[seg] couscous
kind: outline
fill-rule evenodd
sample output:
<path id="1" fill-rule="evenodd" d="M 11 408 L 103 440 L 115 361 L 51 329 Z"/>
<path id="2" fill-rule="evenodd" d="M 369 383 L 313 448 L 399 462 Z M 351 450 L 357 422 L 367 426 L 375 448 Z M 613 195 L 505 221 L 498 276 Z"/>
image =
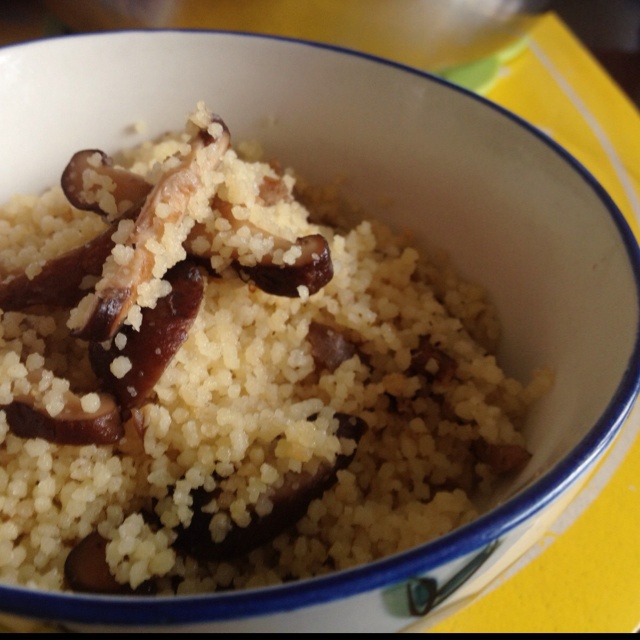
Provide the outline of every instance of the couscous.
<path id="1" fill-rule="evenodd" d="M 412 244 L 410 232 L 400 234 L 365 216 L 351 225 L 342 224 L 340 201 L 330 189 L 304 185 L 294 173 L 260 157 L 254 144 L 232 144 L 224 123 L 199 103 L 183 130 L 123 151 L 112 159 L 93 149 L 73 157 L 59 184 L 38 195 L 17 195 L 0 208 L 0 424 L 0 581 L 42 588 L 177 594 L 252 587 L 311 577 L 365 563 L 433 539 L 477 517 L 477 497 L 490 493 L 500 475 L 517 471 L 529 458 L 520 427 L 529 407 L 553 383 L 550 372 L 541 368 L 525 384 L 505 375 L 493 355 L 499 339 L 498 315 L 483 287 L 460 279 L 444 255 L 425 256 Z"/>

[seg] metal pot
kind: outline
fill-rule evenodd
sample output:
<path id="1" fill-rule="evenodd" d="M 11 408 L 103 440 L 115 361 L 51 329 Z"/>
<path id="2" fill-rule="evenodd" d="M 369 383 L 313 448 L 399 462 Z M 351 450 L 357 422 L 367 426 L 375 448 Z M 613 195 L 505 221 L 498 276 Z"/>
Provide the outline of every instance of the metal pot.
<path id="1" fill-rule="evenodd" d="M 344 46 L 395 59 L 427 69 L 436 69 L 468 62 L 490 55 L 512 43 L 523 35 L 532 15 L 545 9 L 550 2 L 538 0 L 347 0 L 230 0 L 91 0 L 80 3 L 74 0 L 46 0 L 46 4 L 53 15 L 72 31 L 91 31 L 133 28 L 169 28 L 214 29 L 256 32 L 314 40 Z"/>

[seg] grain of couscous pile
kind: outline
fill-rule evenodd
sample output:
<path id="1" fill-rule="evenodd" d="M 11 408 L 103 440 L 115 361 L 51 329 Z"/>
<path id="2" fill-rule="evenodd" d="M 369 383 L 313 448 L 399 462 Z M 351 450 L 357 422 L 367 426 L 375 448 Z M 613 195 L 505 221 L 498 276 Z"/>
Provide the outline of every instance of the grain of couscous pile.
<path id="1" fill-rule="evenodd" d="M 231 145 L 224 123 L 199 103 L 184 129 L 109 157 L 93 149 L 73 157 L 59 184 L 39 195 L 17 195 L 0 208 L 0 463 L 0 581 L 43 588 L 125 593 L 187 593 L 251 587 L 314 576 L 364 563 L 435 538 L 477 517 L 476 497 L 490 492 L 500 475 L 517 471 L 530 457 L 519 429 L 530 405 L 552 384 L 550 372 L 540 369 L 526 385 L 504 375 L 493 354 L 499 337 L 498 317 L 483 288 L 460 279 L 444 256 L 423 256 L 412 246 L 410 234 L 398 235 L 373 219 L 342 226 L 339 201 L 329 190 L 303 186 L 293 173 L 260 159 L 253 144 Z"/>

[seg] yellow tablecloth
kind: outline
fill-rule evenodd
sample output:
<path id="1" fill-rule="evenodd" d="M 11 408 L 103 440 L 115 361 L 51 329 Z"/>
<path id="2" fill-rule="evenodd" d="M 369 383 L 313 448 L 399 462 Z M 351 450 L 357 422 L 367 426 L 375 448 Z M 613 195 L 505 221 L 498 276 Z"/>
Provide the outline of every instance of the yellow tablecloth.
<path id="1" fill-rule="evenodd" d="M 439 632 L 631 632 L 640 624 L 640 580 L 636 574 L 640 561 L 640 548 L 635 535 L 640 529 L 640 441 L 629 428 L 623 431 L 615 446 L 581 496 L 575 509 L 561 518 L 537 548 L 501 580 L 486 595 L 433 629 Z M 637 232 L 640 228 L 640 113 L 555 15 L 546 13 L 530 26 L 523 45 L 515 56 L 502 62 L 497 76 L 489 85 L 486 96 L 544 130 L 574 155 L 602 183 Z M 0 45 L 42 35 L 42 24 L 3 25 L 0 15 Z M 415 65 L 415 57 L 400 49 L 394 52 L 388 40 L 382 49 L 369 51 Z M 270 31 L 313 38 L 314 34 L 291 32 L 290 25 L 280 22 Z M 221 28 L 247 27 L 248 22 L 238 24 L 236 15 L 232 23 L 215 25 Z M 634 410 L 628 425 L 633 426 L 640 420 L 640 409 Z M 315 33 L 315 39 L 322 39 L 322 30 Z"/>
<path id="2" fill-rule="evenodd" d="M 479 600 L 434 629 L 441 632 L 627 632 L 635 630 L 640 622 L 640 581 L 636 572 L 640 562 L 640 441 L 625 436 L 624 431 L 621 440 L 587 489 L 583 501 L 608 478 L 608 468 L 623 456 L 623 461 L 600 493 L 573 522 L 559 522 L 543 543 L 544 550 L 518 572 Z M 529 32 L 529 44 L 522 53 L 503 67 L 502 76 L 488 92 L 487 97 L 515 112 L 551 135 L 590 170 L 609 193 L 637 233 L 640 219 L 640 113 L 555 15 L 545 15 Z M 637 409 L 629 422 L 640 420 Z"/>

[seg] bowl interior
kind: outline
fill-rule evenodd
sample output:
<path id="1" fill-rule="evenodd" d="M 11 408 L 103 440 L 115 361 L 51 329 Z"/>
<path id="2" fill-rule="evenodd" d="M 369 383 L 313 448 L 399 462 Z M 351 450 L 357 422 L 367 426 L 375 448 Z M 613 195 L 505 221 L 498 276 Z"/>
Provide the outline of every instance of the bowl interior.
<path id="1" fill-rule="evenodd" d="M 525 429 L 535 457 L 523 473 L 495 499 L 499 501 L 548 471 L 582 442 L 578 464 L 595 455 L 617 430 L 637 391 L 638 286 L 637 257 L 633 240 L 619 212 L 595 182 L 545 136 L 484 101 L 414 70 L 329 48 L 266 37 L 219 33 L 179 32 L 132 32 L 97 36 L 81 36 L 0 50 L 0 111 L 5 161 L 0 177 L 0 202 L 14 193 L 38 192 L 55 182 L 72 153 L 84 147 L 101 148 L 109 152 L 180 126 L 200 98 L 224 118 L 235 140 L 258 138 L 270 156 L 290 165 L 312 182 L 326 183 L 345 175 L 345 190 L 370 214 L 390 221 L 396 228 L 411 228 L 422 245 L 447 250 L 460 271 L 488 288 L 498 307 L 505 332 L 499 356 L 506 371 L 526 382 L 533 368 L 550 365 L 557 375 L 553 390 L 534 410 Z M 143 134 L 131 126 L 143 120 L 147 127 Z"/>

